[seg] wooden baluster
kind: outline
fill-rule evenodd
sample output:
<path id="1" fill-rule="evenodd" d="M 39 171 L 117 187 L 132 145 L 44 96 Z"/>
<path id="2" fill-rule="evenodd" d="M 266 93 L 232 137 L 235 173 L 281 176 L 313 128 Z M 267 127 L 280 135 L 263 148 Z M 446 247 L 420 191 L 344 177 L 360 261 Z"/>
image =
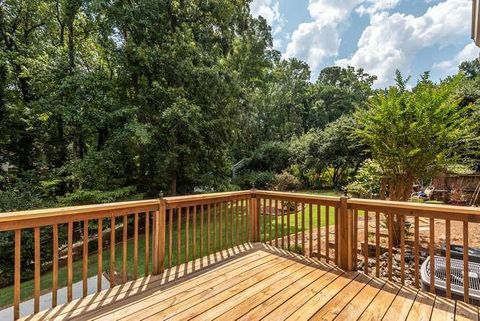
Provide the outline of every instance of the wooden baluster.
<path id="1" fill-rule="evenodd" d="M 298 249 L 298 215 L 297 211 L 298 209 L 298 205 L 299 204 L 295 203 L 294 215 L 295 233 L 295 246 L 294 250 L 297 251 Z"/>
<path id="2" fill-rule="evenodd" d="M 468 254 L 469 256 L 468 249 L 469 238 L 468 231 L 468 221 L 463 221 L 463 264 L 464 286 L 464 302 L 469 303 L 469 272 L 469 268 L 468 263 L 469 259 Z"/>
<path id="3" fill-rule="evenodd" d="M 290 217 L 290 209 L 289 202 L 287 202 L 287 210 L 286 208 L 287 214 L 287 249 L 290 250 Z"/>
<path id="4" fill-rule="evenodd" d="M 88 241 L 89 237 L 88 228 L 88 220 L 84 220 L 83 223 L 83 251 L 82 256 L 83 254 L 82 271 L 82 297 L 86 297 L 88 294 L 88 246 L 89 242 Z"/>
<path id="5" fill-rule="evenodd" d="M 210 255 L 211 253 L 211 234 L 210 230 L 211 222 L 211 204 L 208 204 L 207 207 L 207 255 Z"/>
<path id="6" fill-rule="evenodd" d="M 149 273 L 150 253 L 149 248 L 150 250 L 150 242 L 149 238 L 150 230 L 150 212 L 147 211 L 145 214 L 145 275 L 146 277 Z"/>
<path id="7" fill-rule="evenodd" d="M 339 250 L 338 252 L 339 242 L 340 236 L 339 225 L 337 222 L 340 220 L 339 215 L 340 208 L 336 207 L 334 211 L 334 222 L 335 220 L 334 227 L 334 261 L 337 265 L 339 261 Z"/>
<path id="8" fill-rule="evenodd" d="M 415 224 L 414 233 L 414 249 L 415 253 L 414 258 L 415 263 L 414 264 L 414 269 L 415 287 L 419 288 L 419 258 L 420 254 L 419 247 L 419 217 L 415 215 L 414 220 L 414 226 Z"/>
<path id="9" fill-rule="evenodd" d="M 73 298 L 73 291 L 72 287 L 73 281 L 73 222 L 69 221 L 68 224 L 67 229 L 68 227 L 67 236 L 67 302 L 71 302 Z"/>
<path id="10" fill-rule="evenodd" d="M 301 234 L 302 240 L 302 254 L 305 255 L 305 205 L 303 202 L 301 206 L 302 207 L 301 214 L 302 215 L 301 218 L 302 230 Z"/>
<path id="11" fill-rule="evenodd" d="M 313 247 L 313 207 L 311 202 L 309 205 L 309 257 L 312 257 Z M 318 234 L 317 237 L 318 239 Z"/>
<path id="12" fill-rule="evenodd" d="M 236 225 L 235 223 L 236 229 L 236 244 L 237 246 L 240 242 L 238 241 L 240 240 L 239 237 L 240 233 L 239 235 L 240 230 L 239 223 L 239 202 L 240 201 L 236 200 L 235 205 L 235 217 Z"/>
<path id="13" fill-rule="evenodd" d="M 266 220 L 266 215 L 267 217 L 266 210 L 267 200 L 265 199 L 263 199 L 263 211 L 259 211 L 259 215 L 262 215 L 263 217 L 263 242 L 265 243 L 267 242 L 266 231 L 267 233 Z M 260 199 L 260 204 L 262 204 L 262 199 Z M 262 210 L 262 207 L 259 208 Z"/>
<path id="14" fill-rule="evenodd" d="M 330 259 L 330 251 L 329 238 L 330 234 L 329 232 L 330 228 L 329 215 L 330 213 L 328 207 L 327 207 L 325 215 L 325 237 L 326 247 L 325 245 L 326 262 L 329 263 Z M 338 225 L 338 223 L 336 215 L 335 216 L 335 225 Z M 337 253 L 336 247 L 335 249 L 335 253 Z M 319 210 L 321 209 L 319 206 Z M 336 232 L 335 235 L 337 234 Z"/>
<path id="15" fill-rule="evenodd" d="M 223 219 L 223 215 L 225 207 L 225 203 L 223 201 L 220 205 L 220 209 L 219 226 L 219 249 L 222 250 L 223 250 L 223 222 L 222 224 Z"/>
<path id="16" fill-rule="evenodd" d="M 97 292 L 103 291 L 102 290 L 102 285 L 103 263 L 103 219 L 99 218 L 97 222 Z"/>
<path id="17" fill-rule="evenodd" d="M 185 235 L 185 262 L 186 264 L 189 260 L 189 230 L 190 212 L 190 206 L 187 206 L 186 209 L 186 216 Z"/>
<path id="18" fill-rule="evenodd" d="M 58 224 L 54 224 L 53 227 L 53 246 L 52 250 L 53 252 L 52 273 L 52 308 L 56 307 L 58 303 L 58 257 L 59 259 L 58 250 Z"/>
<path id="19" fill-rule="evenodd" d="M 405 217 L 404 215 L 400 215 L 400 241 L 401 259 L 400 263 L 401 271 L 401 284 L 404 285 L 405 283 Z"/>
<path id="20" fill-rule="evenodd" d="M 111 221 L 110 242 L 110 265 L 109 274 L 110 284 L 110 288 L 113 288 L 115 285 L 115 239 L 116 229 L 115 216 L 111 217 Z"/>
<path id="21" fill-rule="evenodd" d="M 227 210 L 228 208 L 227 215 L 227 226 L 229 227 L 228 232 L 229 239 L 230 243 L 230 247 L 233 247 L 233 203 L 232 201 L 227 203 Z"/>
<path id="22" fill-rule="evenodd" d="M 34 231 L 34 313 L 38 313 L 40 310 L 40 228 L 35 226 Z"/>
<path id="23" fill-rule="evenodd" d="M 169 210 L 169 219 L 168 226 L 169 232 L 168 236 L 169 236 L 168 256 L 168 266 L 170 269 L 173 265 L 173 261 L 172 263 L 173 257 L 173 233 L 174 213 L 174 209 L 172 208 L 170 209 Z"/>
<path id="24" fill-rule="evenodd" d="M 235 242 L 234 239 L 235 234 L 234 231 L 235 216 L 234 209 L 234 203 L 232 200 L 230 203 L 230 230 L 231 234 L 230 243 L 232 248 Z"/>
<path id="25" fill-rule="evenodd" d="M 128 239 L 127 241 L 128 235 L 128 219 L 127 215 L 123 215 L 123 229 L 122 250 L 122 283 L 126 283 L 128 278 L 127 271 L 127 251 Z"/>
<path id="26" fill-rule="evenodd" d="M 196 257 L 196 234 L 197 216 L 197 205 L 193 206 L 193 214 L 192 221 L 193 219 L 192 226 L 193 230 L 192 249 L 192 254 L 193 260 L 195 263 Z"/>
<path id="27" fill-rule="evenodd" d="M 215 252 L 217 247 L 217 242 L 216 238 L 217 232 L 217 227 L 218 227 L 216 222 L 217 220 L 217 203 L 214 203 L 213 206 L 213 252 Z"/>
<path id="28" fill-rule="evenodd" d="M 321 258 L 321 208 L 322 208 L 320 204 L 316 204 L 317 214 L 317 259 L 320 260 Z M 327 205 L 326 210 L 327 216 L 328 214 L 329 208 Z M 312 214 L 312 222 L 313 220 L 313 212 Z"/>
<path id="29" fill-rule="evenodd" d="M 251 199 L 247 199 L 246 201 L 245 208 L 246 213 L 245 220 L 246 234 L 247 238 L 247 242 L 250 242 L 251 238 L 251 234 L 250 234 L 252 229 L 250 225 L 251 209 Z"/>
<path id="30" fill-rule="evenodd" d="M 204 204 L 201 204 L 200 209 L 200 256 L 198 257 L 203 257 L 204 249 Z"/>
<path id="31" fill-rule="evenodd" d="M 282 249 L 286 248 L 285 247 L 284 233 L 285 225 L 285 212 L 284 201 L 281 201 L 281 241 Z"/>
<path id="32" fill-rule="evenodd" d="M 245 208 L 243 204 L 247 202 L 248 201 L 240 200 L 240 211 L 242 214 L 240 217 L 240 227 L 241 225 L 243 232 L 242 230 L 240 234 L 241 242 L 239 243 L 243 243 L 247 241 L 247 236 L 245 233 L 246 230 L 248 230 L 248 228 L 244 226 L 246 226 L 246 220 L 247 220 L 245 216 L 246 216 Z"/>
<path id="33" fill-rule="evenodd" d="M 225 223 L 225 243 L 226 247 L 228 247 L 229 241 L 229 233 L 230 235 L 229 224 L 230 221 L 229 216 L 229 203 L 228 201 L 224 203 L 224 207 Z"/>
<path id="34" fill-rule="evenodd" d="M 181 230 L 182 212 L 182 208 L 178 208 L 177 211 L 177 254 L 177 258 L 176 262 L 178 266 L 179 265 L 181 261 Z"/>
<path id="35" fill-rule="evenodd" d="M 278 231 L 278 201 L 279 200 L 275 199 L 275 232 L 275 246 L 278 247 L 278 236 L 279 238 Z"/>
<path id="36" fill-rule="evenodd" d="M 380 228 L 380 213 L 376 211 L 375 216 L 375 241 L 376 247 L 375 251 L 376 261 L 376 278 L 380 277 Z"/>
<path id="37" fill-rule="evenodd" d="M 358 268 L 358 221 L 358 210 L 356 209 L 354 210 L 353 227 L 353 233 L 354 231 L 353 238 L 353 264 L 354 270 L 357 270 Z"/>
<path id="38" fill-rule="evenodd" d="M 388 264 L 388 278 L 391 282 L 392 280 L 392 275 L 393 255 L 393 215 L 392 213 L 388 213 Z"/>
<path id="39" fill-rule="evenodd" d="M 269 199 L 269 210 L 268 214 L 269 222 L 269 244 L 272 245 L 272 199 Z"/>
<path id="40" fill-rule="evenodd" d="M 364 213 L 364 273 L 368 275 L 369 273 L 369 263 L 368 259 L 369 257 L 368 253 L 369 249 L 368 242 L 368 222 L 369 224 L 368 210 L 365 210 Z"/>
<path id="41" fill-rule="evenodd" d="M 435 226 L 434 219 L 430 217 L 430 233 L 429 246 L 430 266 L 430 292 L 434 294 L 435 294 L 436 290 L 435 289 L 435 265 L 434 248 Z"/>
<path id="42" fill-rule="evenodd" d="M 451 235 L 450 220 L 448 219 L 447 218 L 445 227 L 446 241 L 446 256 L 445 254 L 446 260 L 446 294 L 447 298 L 451 298 L 451 238 L 450 233 Z"/>
<path id="43" fill-rule="evenodd" d="M 134 214 L 134 243 L 133 247 L 134 253 L 134 259 L 133 257 L 134 265 L 133 278 L 136 279 L 138 278 L 138 218 L 139 220 L 138 214 L 136 211 Z"/>
<path id="44" fill-rule="evenodd" d="M 21 230 L 17 229 L 15 232 L 15 243 L 14 266 L 14 318 L 15 320 L 19 319 L 20 315 L 20 311 L 21 289 Z"/>

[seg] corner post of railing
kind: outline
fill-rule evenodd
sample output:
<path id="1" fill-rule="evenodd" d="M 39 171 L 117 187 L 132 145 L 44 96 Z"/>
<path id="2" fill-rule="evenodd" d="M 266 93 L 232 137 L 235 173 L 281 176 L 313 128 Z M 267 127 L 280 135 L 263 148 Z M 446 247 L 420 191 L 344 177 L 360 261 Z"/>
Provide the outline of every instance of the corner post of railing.
<path id="1" fill-rule="evenodd" d="M 352 210 L 348 208 L 348 196 L 341 196 L 340 199 L 338 230 L 339 234 L 339 241 L 337 245 L 338 257 L 338 265 L 342 270 L 347 271 L 353 271 L 353 215 Z"/>
<path id="2" fill-rule="evenodd" d="M 164 271 L 165 248 L 166 220 L 166 208 L 167 206 L 166 201 L 163 197 L 163 193 L 160 193 L 158 211 L 155 212 L 154 221 L 154 227 L 153 236 L 154 240 L 153 257 L 153 274 L 158 274 Z"/>
<path id="3" fill-rule="evenodd" d="M 259 209 L 259 205 L 257 191 L 256 189 L 251 189 L 251 207 L 250 211 L 252 214 L 252 230 L 253 242 L 259 242 L 260 240 L 260 230 Z"/>

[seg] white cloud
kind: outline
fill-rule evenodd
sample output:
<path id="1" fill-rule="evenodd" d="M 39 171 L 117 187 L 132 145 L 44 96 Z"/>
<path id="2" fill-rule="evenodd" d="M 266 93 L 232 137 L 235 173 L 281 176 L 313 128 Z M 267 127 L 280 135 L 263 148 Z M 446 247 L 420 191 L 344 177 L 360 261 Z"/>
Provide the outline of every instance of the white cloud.
<path id="1" fill-rule="evenodd" d="M 308 10 L 313 21 L 305 23 L 301 23 L 293 33 L 290 41 L 287 46 L 284 58 L 296 57 L 305 60 L 315 73 L 327 57 L 336 57 L 341 43 L 341 30 L 342 26 L 351 16 L 354 10 L 372 14 L 381 11 L 387 10 L 396 6 L 401 0 L 309 0 Z"/>
<path id="2" fill-rule="evenodd" d="M 310 0 L 308 8 L 310 15 L 314 21 L 306 23 L 301 23 L 293 33 L 284 55 L 285 58 L 295 57 L 305 60 L 313 70 L 316 70 L 321 64 L 325 58 L 329 57 L 336 56 L 341 42 L 339 27 L 340 24 L 350 17 L 353 10 L 362 0 L 345 0 L 341 1 L 335 0 Z"/>
<path id="3" fill-rule="evenodd" d="M 367 1 L 356 9 L 356 12 L 360 14 L 361 15 L 369 13 L 370 15 L 380 11 L 384 11 L 392 9 L 397 6 L 400 1 L 401 0 L 367 0 Z"/>
<path id="4" fill-rule="evenodd" d="M 472 60 L 478 57 L 480 51 L 473 42 L 464 47 L 462 50 L 458 52 L 452 60 L 447 60 L 433 64 L 433 68 L 437 70 L 444 76 L 451 74 L 456 73 L 461 62 L 465 61 Z"/>
<path id="5" fill-rule="evenodd" d="M 280 12 L 279 7 L 279 0 L 253 0 L 250 4 L 250 8 L 251 14 L 255 17 L 262 16 L 272 28 L 273 34 L 275 35 L 279 33 L 283 27 L 284 23 L 284 19 Z"/>
<path id="6" fill-rule="evenodd" d="M 376 86 L 381 87 L 392 83 L 395 69 L 408 71 L 413 59 L 420 50 L 435 46 L 444 46 L 457 43 L 458 39 L 463 39 L 469 31 L 469 26 L 471 5 L 470 0 L 447 0 L 429 8 L 423 16 L 417 17 L 400 13 L 375 12 L 370 15 L 370 24 L 363 32 L 358 44 L 358 49 L 351 58 L 337 60 L 335 64 L 343 66 L 350 65 L 363 68 L 368 72 L 379 77 Z"/>

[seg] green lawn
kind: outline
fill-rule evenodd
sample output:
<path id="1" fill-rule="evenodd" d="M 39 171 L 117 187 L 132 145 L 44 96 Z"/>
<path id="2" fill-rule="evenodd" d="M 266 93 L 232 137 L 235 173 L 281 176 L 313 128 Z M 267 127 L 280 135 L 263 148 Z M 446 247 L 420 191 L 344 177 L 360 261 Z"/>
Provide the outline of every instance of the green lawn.
<path id="1" fill-rule="evenodd" d="M 247 241 L 246 213 L 238 212 L 238 219 L 228 211 L 228 215 L 223 209 L 222 214 L 222 243 L 220 246 L 220 216 L 217 212 L 216 223 L 212 211 L 210 226 L 210 252 L 218 251 Z M 186 260 L 186 249 L 185 245 L 186 231 L 186 218 L 184 213 L 180 227 L 181 241 L 180 252 L 177 254 L 177 238 L 178 220 L 175 216 L 172 226 L 172 241 L 171 262 L 169 262 L 169 227 L 167 223 L 166 240 L 166 251 L 165 266 L 181 264 Z M 200 213 L 197 213 L 195 223 L 196 233 L 195 237 L 196 243 L 196 258 L 207 254 L 207 214 L 205 210 L 204 219 L 204 234 L 200 236 Z M 138 246 L 138 267 L 139 277 L 143 276 L 145 268 L 145 235 L 139 235 Z M 13 285 L 0 289 L 0 307 L 13 304 Z M 127 271 L 130 278 L 134 273 L 133 250 L 134 241 L 130 238 L 127 245 Z M 21 288 L 21 297 L 23 301 L 33 296 L 34 284 L 33 280 L 22 281 Z M 189 246 L 187 260 L 193 260 L 193 213 L 190 213 L 188 242 Z M 121 271 L 123 258 L 122 243 L 117 243 L 115 249 L 115 266 L 117 271 Z M 82 280 L 82 259 L 73 262 L 73 283 Z M 52 272 L 47 272 L 41 275 L 41 291 L 48 291 L 52 285 Z M 97 269 L 97 253 L 91 253 L 89 260 L 88 277 L 96 275 Z M 67 286 L 67 266 L 59 267 L 58 280 L 58 288 Z M 108 271 L 110 262 L 110 250 L 106 248 L 103 251 L 103 271 Z M 275 235 L 275 219 L 266 221 L 266 239 L 270 240 L 270 224 L 272 227 L 272 239 Z M 295 214 L 290 214 L 289 233 L 295 233 Z M 317 219 L 317 207 L 313 206 L 312 227 L 316 228 L 319 223 Z M 309 229 L 309 206 L 305 207 L 305 229 Z M 320 226 L 324 226 L 326 209 L 322 205 Z M 330 207 L 329 216 L 330 225 L 334 224 L 334 209 Z M 301 213 L 298 213 L 298 230 L 302 231 L 302 224 Z M 287 217 L 284 216 L 284 235 L 287 235 Z M 263 216 L 260 216 L 261 224 L 261 237 L 263 240 Z M 234 237 L 232 238 L 230 223 L 233 220 Z M 281 223 L 281 218 L 278 217 L 278 228 L 280 237 Z M 200 254 L 200 245 L 202 236 L 204 245 Z M 322 195 L 334 193 L 323 191 Z M 152 271 L 152 265 L 151 260 L 149 270 Z M 239 231 L 238 238 L 236 233 L 237 227 Z"/>

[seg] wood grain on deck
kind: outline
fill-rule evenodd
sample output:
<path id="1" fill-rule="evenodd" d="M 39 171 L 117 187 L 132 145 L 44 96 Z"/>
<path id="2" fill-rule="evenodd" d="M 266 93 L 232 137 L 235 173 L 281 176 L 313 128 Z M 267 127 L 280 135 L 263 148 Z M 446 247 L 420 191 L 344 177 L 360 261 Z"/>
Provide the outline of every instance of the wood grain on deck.
<path id="1" fill-rule="evenodd" d="M 479 312 L 477 307 L 435 296 L 408 286 L 403 286 L 355 272 L 346 273 L 331 265 L 265 245 L 247 244 L 234 250 L 229 250 L 167 270 L 163 274 L 134 281 L 38 314 L 25 320 L 136 320 L 261 320 L 414 320 L 478 320 Z"/>

